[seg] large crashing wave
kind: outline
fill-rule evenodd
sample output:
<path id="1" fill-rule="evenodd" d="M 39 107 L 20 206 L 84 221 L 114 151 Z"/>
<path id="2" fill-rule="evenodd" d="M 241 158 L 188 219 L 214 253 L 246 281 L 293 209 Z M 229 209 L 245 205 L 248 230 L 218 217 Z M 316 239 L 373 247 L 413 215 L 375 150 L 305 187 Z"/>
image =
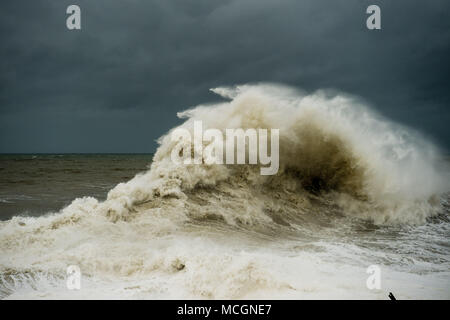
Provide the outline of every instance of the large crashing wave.
<path id="1" fill-rule="evenodd" d="M 353 97 L 319 91 L 309 95 L 287 87 L 264 84 L 212 89 L 228 101 L 210 105 L 199 106 L 178 115 L 187 120 L 180 126 L 192 131 L 194 122 L 201 119 L 204 128 L 228 129 L 237 128 L 278 128 L 280 133 L 280 168 L 275 176 L 261 176 L 258 165 L 182 165 L 172 162 L 171 153 L 176 144 L 171 139 L 170 132 L 159 140 L 160 145 L 149 170 L 112 189 L 103 203 L 89 197 L 78 199 L 58 213 L 37 218 L 17 216 L 0 224 L 0 297 L 15 293 L 19 298 L 33 293 L 25 285 L 41 288 L 37 292 L 54 292 L 53 277 L 64 279 L 67 264 L 79 265 L 85 276 L 106 281 L 104 292 L 125 296 L 132 291 L 149 297 L 192 297 L 235 298 L 275 288 L 289 292 L 322 292 L 325 297 L 342 295 L 335 278 L 318 272 L 315 262 L 320 260 L 316 254 L 300 250 L 297 257 L 292 259 L 271 251 L 261 253 L 262 248 L 254 246 L 251 254 L 235 253 L 233 247 L 249 235 L 277 239 L 294 229 L 297 242 L 303 235 L 307 240 L 330 236 L 330 232 L 342 233 L 341 217 L 362 218 L 378 224 L 419 224 L 441 210 L 440 195 L 449 190 L 449 171 L 440 164 L 441 157 L 437 149 L 413 131 L 385 120 Z M 98 280 L 92 284 L 93 296 L 98 297 Z M 326 276 L 330 285 L 316 288 Z M 123 279 L 123 287 L 109 287 Z M 56 296 L 69 294 L 63 287 Z M 291 276 L 286 276 L 286 266 L 290 266 Z M 349 269 L 349 280 L 354 273 L 354 269 Z M 225 230 L 224 235 L 210 233 Z M 299 278 L 298 269 L 306 275 Z M 355 287 L 365 283 L 362 279 Z M 335 268 L 332 261 L 330 271 Z"/>
<path id="2" fill-rule="evenodd" d="M 267 212 L 277 211 L 279 216 L 293 214 L 307 210 L 308 196 L 313 195 L 325 198 L 341 208 L 344 214 L 360 216 L 378 223 L 406 222 L 420 223 L 440 209 L 439 195 L 448 190 L 448 171 L 439 167 L 439 154 L 436 148 L 409 129 L 392 123 L 378 115 L 353 97 L 319 91 L 312 94 L 303 94 L 291 88 L 265 84 L 211 89 L 216 93 L 231 101 L 212 105 L 199 106 L 178 115 L 188 119 L 180 126 L 192 131 L 194 120 L 202 120 L 204 128 L 216 128 L 224 131 L 228 128 L 280 128 L 280 170 L 276 176 L 259 176 L 259 169 L 253 165 L 177 165 L 171 161 L 170 154 L 175 145 L 169 134 L 159 139 L 160 145 L 149 171 L 124 184 L 120 184 L 109 192 L 107 201 L 101 205 L 101 211 L 113 219 L 126 219 L 136 214 L 138 206 L 155 207 L 170 199 L 180 199 L 185 202 L 183 213 L 191 217 L 219 216 L 229 222 L 253 222 L 267 218 Z"/>
<path id="3" fill-rule="evenodd" d="M 97 214 L 108 217 L 111 221 L 130 220 L 144 212 L 156 209 L 162 210 L 169 220 L 214 218 L 223 220 L 231 224 L 240 223 L 251 224 L 278 221 L 327 208 L 339 208 L 339 213 L 365 218 L 377 223 L 423 223 L 427 217 L 440 212 L 440 194 L 449 191 L 449 172 L 437 149 L 415 132 L 407 128 L 390 122 L 374 112 L 354 97 L 323 91 L 307 94 L 289 87 L 271 84 L 262 84 L 210 89 L 229 101 L 210 105 L 201 105 L 177 115 L 187 120 L 180 126 L 193 132 L 193 122 L 201 119 L 204 129 L 212 128 L 223 130 L 237 128 L 276 128 L 280 130 L 280 167 L 278 173 L 272 176 L 262 176 L 257 165 L 178 164 L 172 161 L 171 154 L 177 143 L 171 140 L 171 131 L 159 139 L 160 144 L 149 170 L 124 183 L 118 185 L 108 193 L 107 200 L 100 203 L 94 198 L 78 199 L 62 211 L 75 215 L 77 220 L 86 214 Z"/>

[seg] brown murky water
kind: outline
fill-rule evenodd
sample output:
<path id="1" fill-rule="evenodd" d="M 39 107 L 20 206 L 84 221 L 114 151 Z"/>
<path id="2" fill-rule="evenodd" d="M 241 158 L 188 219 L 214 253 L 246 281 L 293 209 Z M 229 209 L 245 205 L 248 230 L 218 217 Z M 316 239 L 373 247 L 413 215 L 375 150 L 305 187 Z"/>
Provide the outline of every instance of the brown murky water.
<path id="1" fill-rule="evenodd" d="M 25 154 L 0 155 L 0 220 L 6 220 L 16 215 L 39 216 L 49 212 L 57 211 L 70 204 L 73 199 L 85 196 L 91 196 L 101 200 L 105 199 L 109 190 L 119 183 L 130 179 L 140 172 L 146 170 L 152 159 L 152 154 L 45 154 Z"/>

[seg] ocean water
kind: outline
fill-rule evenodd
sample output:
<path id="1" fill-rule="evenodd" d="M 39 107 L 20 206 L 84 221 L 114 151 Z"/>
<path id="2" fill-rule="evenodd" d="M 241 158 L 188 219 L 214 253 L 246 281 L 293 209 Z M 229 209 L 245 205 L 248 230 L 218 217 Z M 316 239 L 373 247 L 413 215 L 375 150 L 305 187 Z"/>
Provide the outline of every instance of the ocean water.
<path id="1" fill-rule="evenodd" d="M 91 196 L 104 201 L 108 191 L 121 182 L 129 180 L 138 173 L 147 170 L 152 160 L 152 154 L 14 154 L 0 154 L 0 220 L 7 220 L 16 215 L 41 216 L 51 212 L 56 212 L 68 205 L 75 199 L 86 196 Z"/>
<path id="2" fill-rule="evenodd" d="M 449 161 L 439 149 L 416 132 L 385 119 L 354 97 L 322 91 L 308 94 L 291 88 L 265 84 L 213 89 L 228 101 L 210 105 L 201 105 L 179 114 L 185 121 L 180 127 L 193 131 L 193 121 L 201 120 L 207 128 L 280 128 L 280 169 L 275 176 L 260 176 L 259 165 L 180 165 L 171 161 L 171 154 L 178 142 L 170 140 L 170 132 L 159 139 L 160 146 L 155 155 L 0 155 L 0 297 L 6 299 L 248 299 L 387 299 L 388 293 L 393 292 L 397 299 L 450 299 L 450 246 Z M 72 291 L 67 288 L 67 266 L 77 265 L 81 272 L 81 289 Z M 380 267 L 381 288 L 370 290 L 367 286 L 367 268 L 373 265 Z"/>

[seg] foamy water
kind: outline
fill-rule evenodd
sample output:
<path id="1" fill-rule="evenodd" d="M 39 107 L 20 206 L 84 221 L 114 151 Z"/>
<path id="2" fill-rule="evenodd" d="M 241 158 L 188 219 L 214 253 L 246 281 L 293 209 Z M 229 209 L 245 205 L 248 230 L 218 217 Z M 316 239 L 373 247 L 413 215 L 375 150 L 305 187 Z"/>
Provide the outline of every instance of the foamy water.
<path id="1" fill-rule="evenodd" d="M 61 211 L 36 218 L 19 216 L 0 223 L 0 291 L 3 298 L 63 298 L 67 299 L 92 298 L 210 298 L 266 298 L 313 299 L 318 298 L 385 299 L 391 290 L 397 298 L 450 298 L 450 225 L 448 215 L 449 169 L 438 149 L 411 130 L 385 120 L 352 96 L 322 92 L 305 94 L 291 88 L 267 84 L 212 89 L 229 101 L 211 105 L 199 106 L 178 114 L 187 120 L 180 126 L 192 131 L 194 121 L 201 120 L 206 128 L 280 128 L 280 170 L 275 176 L 261 176 L 258 165 L 179 165 L 171 161 L 170 153 L 177 143 L 170 140 L 170 132 L 159 140 L 160 144 L 149 170 L 113 188 L 104 202 L 88 197 L 77 199 Z M 70 265 L 78 265 L 83 273 L 81 291 L 66 289 L 66 268 Z M 366 288 L 367 269 L 371 265 L 380 265 L 382 274 L 380 291 Z"/>

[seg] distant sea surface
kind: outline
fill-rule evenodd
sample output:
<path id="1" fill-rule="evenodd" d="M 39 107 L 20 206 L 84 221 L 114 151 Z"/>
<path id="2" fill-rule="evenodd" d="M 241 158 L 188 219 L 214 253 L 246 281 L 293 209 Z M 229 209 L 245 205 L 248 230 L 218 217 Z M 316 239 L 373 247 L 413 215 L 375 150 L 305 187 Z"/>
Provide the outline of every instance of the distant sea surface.
<path id="1" fill-rule="evenodd" d="M 51 212 L 56 212 L 72 202 L 76 198 L 87 196 L 95 197 L 100 200 L 104 200 L 109 190 L 119 183 L 130 180 L 138 173 L 146 170 L 152 159 L 153 154 L 0 154 L 0 220 L 7 220 L 16 215 L 39 216 Z"/>

